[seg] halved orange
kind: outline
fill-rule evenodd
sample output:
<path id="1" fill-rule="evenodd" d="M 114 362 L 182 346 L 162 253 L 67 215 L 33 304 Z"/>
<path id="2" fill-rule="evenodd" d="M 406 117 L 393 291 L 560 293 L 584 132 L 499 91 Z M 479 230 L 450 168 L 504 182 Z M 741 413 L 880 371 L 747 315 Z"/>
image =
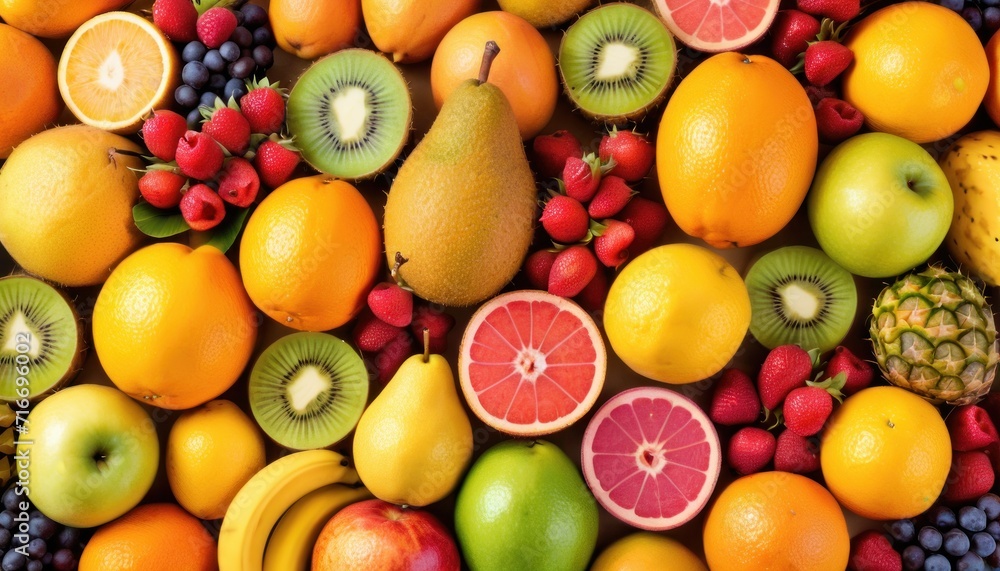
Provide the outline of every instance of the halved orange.
<path id="1" fill-rule="evenodd" d="M 167 38 L 150 22 L 137 15 L 125 12 L 110 12 L 93 18 L 84 23 L 68 40 L 61 56 L 58 69 L 59 90 L 66 105 L 81 122 L 106 130 L 122 134 L 134 133 L 140 128 L 143 116 L 155 109 L 168 106 L 179 77 L 179 64 L 177 54 Z"/>

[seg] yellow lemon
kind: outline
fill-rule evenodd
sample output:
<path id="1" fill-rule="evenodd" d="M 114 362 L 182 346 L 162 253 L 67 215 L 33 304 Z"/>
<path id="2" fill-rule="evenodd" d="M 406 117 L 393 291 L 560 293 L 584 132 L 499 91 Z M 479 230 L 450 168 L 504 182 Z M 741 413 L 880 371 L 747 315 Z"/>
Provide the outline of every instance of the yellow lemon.
<path id="1" fill-rule="evenodd" d="M 255 423 L 233 402 L 226 400 L 213 400 L 197 408 L 186 412 L 177 419 L 169 433 L 166 455 L 166 468 L 169 485 L 178 503 L 193 515 L 201 519 L 209 520 L 222 518 L 235 495 L 250 478 L 265 466 L 265 442 Z"/>
<path id="2" fill-rule="evenodd" d="M 677 384 L 696 382 L 717 373 L 733 356 L 743 341 L 750 323 L 750 302 L 746 287 L 738 272 L 722 257 L 704 248 L 688 244 L 673 244 L 658 247 L 639 256 L 626 266 L 611 286 L 605 306 L 604 323 L 609 340 L 616 354 L 633 370 L 647 377 L 663 382 Z"/>
<path id="3" fill-rule="evenodd" d="M 949 472 L 952 454 L 948 430 L 938 410 L 919 396 L 898 387 L 879 386 L 866 389 L 852 396 L 833 414 L 823 435 L 820 457 L 822 472 L 828 488 L 842 505 L 861 516 L 878 520 L 889 520 L 913 517 L 927 510 L 940 495 Z"/>
<path id="4" fill-rule="evenodd" d="M 671 538 L 648 532 L 638 532 L 620 539 L 609 546 L 597 557 L 589 571 L 647 571 L 655 569 L 661 571 L 707 571 L 705 564 L 692 552 L 679 542 Z"/>
<path id="5" fill-rule="evenodd" d="M 105 281 L 116 264 L 139 245 L 141 237 L 133 222 L 131 209 L 139 195 L 137 177 L 129 168 L 143 168 L 141 159 L 116 153 L 116 149 L 138 153 L 142 150 L 129 140 L 88 126 L 74 125 L 43 131 L 20 144 L 7 160 L 0 172 L 0 241 L 14 260 L 29 272 L 54 282 L 72 286 L 94 285 Z"/>
<path id="6" fill-rule="evenodd" d="M 100 292 L 93 313 L 94 346 L 105 372 L 120 390 L 151 405 L 169 409 L 187 409 L 209 401 L 226 391 L 242 373 L 250 357 L 257 336 L 257 316 L 232 263 L 216 247 L 203 246 L 195 250 L 179 243 L 158 243 L 135 252 L 119 265 Z"/>

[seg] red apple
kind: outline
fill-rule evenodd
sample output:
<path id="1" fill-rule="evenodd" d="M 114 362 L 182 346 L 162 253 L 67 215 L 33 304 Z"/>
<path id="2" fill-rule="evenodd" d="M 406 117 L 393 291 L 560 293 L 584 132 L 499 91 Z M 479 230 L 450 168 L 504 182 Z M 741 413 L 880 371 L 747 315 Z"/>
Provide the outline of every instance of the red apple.
<path id="1" fill-rule="evenodd" d="M 355 503 L 341 510 L 325 525 L 314 547 L 312 571 L 357 571 L 377 569 L 381 571 L 457 571 L 461 568 L 458 551 L 452 536 L 434 516 L 421 510 L 405 508 L 377 499 Z"/>

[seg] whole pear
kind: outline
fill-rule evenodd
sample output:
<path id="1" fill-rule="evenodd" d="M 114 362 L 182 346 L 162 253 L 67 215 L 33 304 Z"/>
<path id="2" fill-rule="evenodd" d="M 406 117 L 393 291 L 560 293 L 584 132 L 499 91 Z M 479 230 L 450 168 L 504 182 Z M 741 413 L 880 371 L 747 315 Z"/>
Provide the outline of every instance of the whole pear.
<path id="1" fill-rule="evenodd" d="M 471 79 L 459 86 L 446 101 L 431 128 L 402 166 L 388 194 L 384 224 L 386 253 L 390 266 L 394 265 L 397 252 L 409 261 L 400 270 L 400 276 L 419 297 L 447 306 L 468 306 L 483 301 L 501 290 L 519 270 L 532 240 L 537 198 L 534 178 L 529 167 L 515 118 L 509 103 L 499 88 L 487 82 L 490 65 L 499 50 L 494 42 L 488 42 L 479 79 Z"/>

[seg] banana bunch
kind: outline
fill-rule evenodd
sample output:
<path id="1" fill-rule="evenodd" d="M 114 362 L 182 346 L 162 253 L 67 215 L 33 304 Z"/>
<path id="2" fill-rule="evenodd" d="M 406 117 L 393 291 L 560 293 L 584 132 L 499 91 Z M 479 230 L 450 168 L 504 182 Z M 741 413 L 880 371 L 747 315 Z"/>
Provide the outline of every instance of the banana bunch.
<path id="1" fill-rule="evenodd" d="M 219 533 L 218 554 L 220 571 L 263 571 L 266 551 L 271 551 L 272 568 L 287 571 L 306 570 L 315 540 L 326 521 L 342 507 L 370 496 L 366 489 L 349 487 L 359 482 L 358 476 L 341 454 L 328 450 L 310 450 L 294 453 L 276 460 L 252 477 L 235 496 L 226 513 Z M 275 535 L 268 541 L 273 529 Z"/>

